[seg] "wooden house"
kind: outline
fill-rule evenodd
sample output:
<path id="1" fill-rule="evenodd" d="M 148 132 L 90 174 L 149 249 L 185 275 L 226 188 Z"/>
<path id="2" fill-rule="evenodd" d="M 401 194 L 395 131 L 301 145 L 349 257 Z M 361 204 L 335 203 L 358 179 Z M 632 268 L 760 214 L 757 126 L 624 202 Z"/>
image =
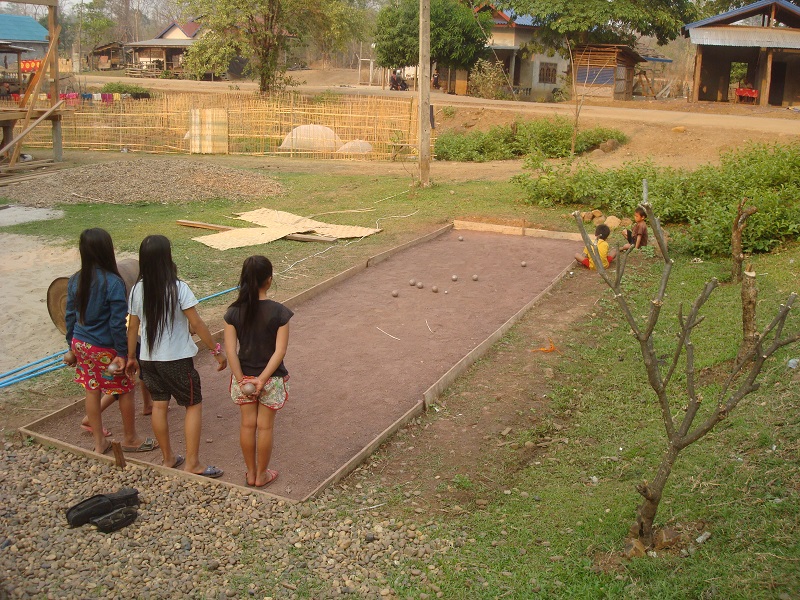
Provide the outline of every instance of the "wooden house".
<path id="1" fill-rule="evenodd" d="M 631 100 L 633 96 L 634 76 L 636 67 L 639 63 L 643 63 L 647 60 L 629 46 L 621 44 L 587 44 L 577 46 L 573 53 L 574 67 L 576 71 L 576 80 L 579 93 L 597 95 L 598 89 L 605 88 L 614 100 Z"/>
<path id="2" fill-rule="evenodd" d="M 681 32 L 697 46 L 695 59 L 694 82 L 692 93 L 692 101 L 749 101 L 760 105 L 791 106 L 800 105 L 800 7 L 785 0 L 762 0 L 685 26 Z M 735 63 L 746 66 L 746 75 L 743 81 L 731 81 L 731 70 Z"/>
<path id="3" fill-rule="evenodd" d="M 95 47 L 89 54 L 89 68 L 99 70 L 119 69 L 124 67 L 125 63 L 124 49 L 122 42 L 111 42 Z"/>
<path id="4" fill-rule="evenodd" d="M 182 64 L 184 52 L 202 35 L 201 23 L 192 20 L 182 25 L 173 22 L 153 39 L 128 43 L 123 46 L 130 57 L 130 66 L 143 72 L 138 74 L 159 73 L 164 70 L 178 73 L 182 72 Z"/>

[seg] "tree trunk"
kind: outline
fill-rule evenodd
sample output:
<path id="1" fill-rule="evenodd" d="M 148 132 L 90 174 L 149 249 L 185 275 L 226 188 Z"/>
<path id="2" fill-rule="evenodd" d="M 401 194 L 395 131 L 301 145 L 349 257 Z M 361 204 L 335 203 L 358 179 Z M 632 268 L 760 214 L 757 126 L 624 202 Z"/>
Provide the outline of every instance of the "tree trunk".
<path id="1" fill-rule="evenodd" d="M 738 203 L 737 212 L 732 226 L 731 249 L 733 262 L 731 277 L 732 282 L 738 283 L 742 281 L 742 265 L 744 258 L 742 242 L 742 234 L 748 217 L 758 210 L 754 207 L 743 208 L 748 198 L 744 198 Z"/>
<path id="2" fill-rule="evenodd" d="M 752 270 L 752 266 L 748 265 L 747 269 L 744 273 L 741 287 L 743 338 L 737 357 L 737 364 L 741 364 L 745 356 L 755 348 L 758 340 L 758 336 L 756 326 L 756 313 L 757 293 L 755 273 Z"/>
<path id="3" fill-rule="evenodd" d="M 679 452 L 671 442 L 669 447 L 663 457 L 657 473 L 652 483 L 644 483 L 637 486 L 637 491 L 643 496 L 644 500 L 638 508 L 636 521 L 631 529 L 631 534 L 639 539 L 646 548 L 650 548 L 653 543 L 653 524 L 666 482 Z"/>

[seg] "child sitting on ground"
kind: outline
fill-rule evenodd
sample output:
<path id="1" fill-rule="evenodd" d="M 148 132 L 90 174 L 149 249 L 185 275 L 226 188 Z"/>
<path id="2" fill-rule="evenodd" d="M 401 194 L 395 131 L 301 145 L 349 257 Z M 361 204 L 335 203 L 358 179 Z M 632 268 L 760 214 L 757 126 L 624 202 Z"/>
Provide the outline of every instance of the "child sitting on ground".
<path id="1" fill-rule="evenodd" d="M 601 224 L 596 227 L 594 234 L 596 240 L 594 244 L 596 248 L 604 268 L 608 268 L 609 264 L 613 261 L 617 253 L 616 249 L 610 249 L 606 240 L 610 234 L 610 229 L 606 224 Z M 596 268 L 593 260 L 587 248 L 584 248 L 583 253 L 575 253 L 575 261 L 592 270 Z"/>
<path id="2" fill-rule="evenodd" d="M 622 234 L 628 242 L 620 249 L 625 251 L 633 247 L 637 249 L 646 246 L 648 242 L 648 233 L 646 221 L 646 213 L 643 207 L 639 206 L 635 209 L 634 218 L 634 224 L 632 230 L 624 230 Z"/>

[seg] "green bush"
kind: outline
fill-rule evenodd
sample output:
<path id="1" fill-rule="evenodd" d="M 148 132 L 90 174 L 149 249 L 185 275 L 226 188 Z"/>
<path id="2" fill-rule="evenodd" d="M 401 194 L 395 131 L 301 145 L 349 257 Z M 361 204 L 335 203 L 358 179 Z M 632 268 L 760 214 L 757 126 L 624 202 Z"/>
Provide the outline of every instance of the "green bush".
<path id="1" fill-rule="evenodd" d="M 693 171 L 658 167 L 649 161 L 634 161 L 617 169 L 601 170 L 592 164 L 582 163 L 573 170 L 569 165 L 547 164 L 541 155 L 529 155 L 524 164 L 525 173 L 515 177 L 514 181 L 524 189 L 527 202 L 547 206 L 557 204 L 581 204 L 619 215 L 630 215 L 641 200 L 643 178 L 648 181 L 649 199 L 663 224 L 688 224 L 685 237 L 682 241 L 687 251 L 700 256 L 722 255 L 730 252 L 731 229 L 739 201 L 744 198 L 759 210 L 748 219 L 743 235 L 744 251 L 748 253 L 769 251 L 785 240 L 794 239 L 800 234 L 800 144 L 784 145 L 758 145 L 724 154 L 719 166 L 705 166 Z"/>
<path id="2" fill-rule="evenodd" d="M 446 131 L 437 138 L 434 150 L 437 157 L 441 160 L 483 162 L 483 161 L 508 159 L 533 154 L 549 158 L 566 157 L 570 155 L 573 128 L 570 121 L 562 117 L 556 117 L 552 119 L 540 119 L 531 121 L 517 122 L 509 126 L 497 126 L 486 132 L 455 133 Z M 579 131 L 576 142 L 576 153 L 582 153 L 592 149 L 608 139 L 614 139 L 624 144 L 628 139 L 621 131 L 604 128 L 594 128 L 586 131 Z"/>
<path id="3" fill-rule="evenodd" d="M 100 90 L 101 93 L 140 94 L 150 94 L 150 90 L 137 85 L 119 82 L 108 82 Z"/>

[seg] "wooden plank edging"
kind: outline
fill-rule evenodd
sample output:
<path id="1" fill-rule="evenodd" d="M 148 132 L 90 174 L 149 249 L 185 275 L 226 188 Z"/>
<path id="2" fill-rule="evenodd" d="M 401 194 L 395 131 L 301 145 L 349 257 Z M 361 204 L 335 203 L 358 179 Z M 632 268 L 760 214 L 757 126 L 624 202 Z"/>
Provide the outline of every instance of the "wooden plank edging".
<path id="1" fill-rule="evenodd" d="M 398 430 L 414 418 L 425 411 L 425 407 L 424 400 L 420 400 L 409 410 L 380 433 L 367 445 L 358 452 L 341 467 L 301 500 L 305 501 L 339 481 L 345 477 L 355 469 L 382 444 L 394 434 Z"/>

